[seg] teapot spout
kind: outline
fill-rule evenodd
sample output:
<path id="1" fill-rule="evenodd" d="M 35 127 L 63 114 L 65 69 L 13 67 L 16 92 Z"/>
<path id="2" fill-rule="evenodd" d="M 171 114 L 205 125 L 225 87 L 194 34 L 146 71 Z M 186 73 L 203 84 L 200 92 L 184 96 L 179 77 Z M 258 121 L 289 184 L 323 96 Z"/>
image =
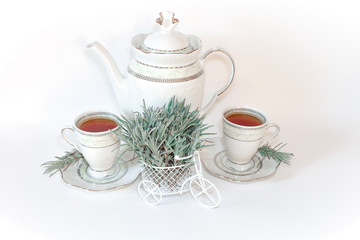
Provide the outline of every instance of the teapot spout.
<path id="1" fill-rule="evenodd" d="M 97 50 L 103 57 L 109 68 L 111 75 L 112 75 L 111 80 L 112 86 L 114 90 L 114 91 L 119 104 L 120 102 L 120 97 L 126 95 L 126 89 L 125 78 L 120 72 L 118 67 L 117 66 L 115 61 L 111 55 L 108 51 L 103 45 L 96 41 L 93 42 L 87 45 L 88 48 L 93 48 Z"/>

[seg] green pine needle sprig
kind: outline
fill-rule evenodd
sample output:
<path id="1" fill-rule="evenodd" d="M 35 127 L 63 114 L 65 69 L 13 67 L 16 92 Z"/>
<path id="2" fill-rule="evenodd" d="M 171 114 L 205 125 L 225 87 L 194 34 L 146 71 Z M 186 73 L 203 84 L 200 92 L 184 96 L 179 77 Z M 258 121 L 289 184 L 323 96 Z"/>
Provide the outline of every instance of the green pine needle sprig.
<path id="1" fill-rule="evenodd" d="M 259 148 L 258 150 L 260 154 L 264 157 L 272 158 L 277 161 L 280 162 L 290 165 L 291 164 L 290 160 L 294 157 L 294 154 L 292 153 L 282 152 L 278 151 L 286 145 L 286 144 L 281 143 L 273 147 L 268 146 L 270 145 L 265 145 Z"/>
<path id="2" fill-rule="evenodd" d="M 76 151 L 73 151 L 75 152 L 65 152 L 65 155 L 61 157 L 54 157 L 58 160 L 54 161 L 50 161 L 46 162 L 41 165 L 42 166 L 46 169 L 45 170 L 43 174 L 49 174 L 49 177 L 53 176 L 53 175 L 59 171 L 64 170 L 68 167 L 79 162 L 82 158 L 83 160 L 83 156 L 80 152 Z"/>

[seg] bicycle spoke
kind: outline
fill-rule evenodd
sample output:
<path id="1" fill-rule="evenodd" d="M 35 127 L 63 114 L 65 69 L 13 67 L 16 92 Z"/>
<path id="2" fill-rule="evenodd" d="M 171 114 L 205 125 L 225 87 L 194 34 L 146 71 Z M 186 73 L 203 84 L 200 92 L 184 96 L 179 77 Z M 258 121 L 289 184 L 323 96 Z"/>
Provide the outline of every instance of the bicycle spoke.
<path id="1" fill-rule="evenodd" d="M 198 194 L 194 196 L 196 198 L 203 194 L 204 192 L 204 190 L 198 193 Z"/>
<path id="2" fill-rule="evenodd" d="M 216 201 L 211 197 L 209 193 L 205 192 L 206 194 L 213 204 L 216 204 Z"/>
<path id="3" fill-rule="evenodd" d="M 144 195 L 144 200 L 146 200 L 151 194 L 152 196 L 152 193 L 148 193 L 145 197 Z"/>
<path id="4" fill-rule="evenodd" d="M 202 189 L 203 189 L 203 185 L 202 187 L 201 183 L 199 183 L 195 180 L 192 182 L 195 182 L 197 186 L 201 188 Z"/>

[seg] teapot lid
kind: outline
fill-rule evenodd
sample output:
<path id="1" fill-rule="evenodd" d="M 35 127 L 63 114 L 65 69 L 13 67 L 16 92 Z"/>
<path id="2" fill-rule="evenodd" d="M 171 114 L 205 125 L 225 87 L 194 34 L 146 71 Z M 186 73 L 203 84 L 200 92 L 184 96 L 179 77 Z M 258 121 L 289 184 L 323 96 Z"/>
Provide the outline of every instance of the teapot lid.
<path id="1" fill-rule="evenodd" d="M 186 35 L 180 32 L 174 31 L 174 27 L 176 26 L 179 21 L 178 19 L 174 18 L 174 13 L 168 11 L 160 12 L 160 18 L 157 18 L 156 22 L 161 26 L 160 30 L 151 33 L 145 38 L 143 43 L 145 47 L 154 51 L 161 52 L 173 52 L 182 50 L 186 49 L 189 45 L 189 41 Z"/>

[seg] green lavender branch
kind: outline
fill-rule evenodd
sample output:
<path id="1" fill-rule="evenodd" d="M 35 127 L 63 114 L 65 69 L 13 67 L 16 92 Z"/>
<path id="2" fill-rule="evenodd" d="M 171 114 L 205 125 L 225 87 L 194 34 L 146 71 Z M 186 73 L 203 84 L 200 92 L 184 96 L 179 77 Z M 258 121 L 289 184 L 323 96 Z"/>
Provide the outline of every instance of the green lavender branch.
<path id="1" fill-rule="evenodd" d="M 285 146 L 287 144 L 283 144 L 281 143 L 272 148 L 268 145 L 265 145 L 259 148 L 258 150 L 260 154 L 264 157 L 272 158 L 277 161 L 280 162 L 290 165 L 290 161 L 293 156 L 294 158 L 294 154 L 292 153 L 280 152 L 279 150 Z"/>
<path id="2" fill-rule="evenodd" d="M 205 144 L 206 136 L 212 134 L 206 132 L 210 126 L 202 122 L 204 118 L 198 110 L 190 111 L 190 105 L 185 103 L 185 100 L 180 101 L 173 96 L 169 102 L 161 107 L 147 106 L 143 103 L 142 111 L 133 113 L 130 117 L 123 116 L 117 120 L 121 129 L 121 133 L 115 133 L 127 146 L 127 150 L 135 152 L 141 162 L 145 162 L 153 166 L 162 167 L 167 167 L 180 165 L 190 160 L 189 159 L 176 161 L 174 156 L 185 157 L 191 155 L 194 151 L 209 146 Z"/>
<path id="3" fill-rule="evenodd" d="M 50 161 L 46 162 L 41 165 L 42 166 L 46 169 L 45 170 L 43 174 L 49 174 L 49 177 L 53 176 L 56 173 L 61 170 L 65 170 L 68 167 L 78 162 L 82 159 L 83 159 L 83 155 L 79 152 L 77 151 L 73 151 L 75 152 L 65 152 L 65 155 L 61 157 L 54 157 L 58 159 L 59 160 L 54 161 Z"/>

